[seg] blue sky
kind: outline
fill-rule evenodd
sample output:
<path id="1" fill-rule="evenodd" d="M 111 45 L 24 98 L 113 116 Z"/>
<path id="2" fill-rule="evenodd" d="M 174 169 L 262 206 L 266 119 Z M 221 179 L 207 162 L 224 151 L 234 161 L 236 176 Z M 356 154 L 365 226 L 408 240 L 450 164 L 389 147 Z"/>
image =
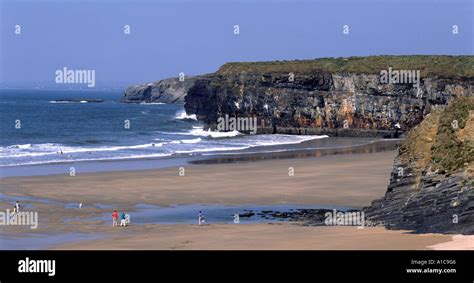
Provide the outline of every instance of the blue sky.
<path id="1" fill-rule="evenodd" d="M 66 67 L 73 69 L 92 69 L 96 71 L 97 86 L 146 82 L 177 76 L 181 72 L 191 75 L 213 72 L 225 62 L 303 59 L 326 57 L 377 55 L 424 54 L 473 55 L 473 0 L 398 0 L 382 0 L 258 1 L 241 0 L 229 1 L 181 1 L 41 1 L 1 0 L 0 84 L 7 85 L 53 84 L 56 70 Z M 459 34 L 452 35 L 452 25 L 459 25 Z M 131 35 L 124 35 L 124 25 L 130 25 Z M 22 32 L 19 36 L 14 33 L 16 25 L 21 25 Z M 240 35 L 234 35 L 234 25 L 240 25 Z M 343 35 L 343 27 L 349 24 L 349 35 Z"/>

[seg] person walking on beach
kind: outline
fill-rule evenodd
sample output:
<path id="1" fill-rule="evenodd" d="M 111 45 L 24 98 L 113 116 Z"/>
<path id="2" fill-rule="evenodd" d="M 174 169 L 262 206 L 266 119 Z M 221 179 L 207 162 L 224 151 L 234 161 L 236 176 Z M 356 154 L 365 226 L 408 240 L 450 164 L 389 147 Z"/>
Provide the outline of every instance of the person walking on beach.
<path id="1" fill-rule="evenodd" d="M 400 124 L 398 123 L 396 123 L 394 127 L 395 127 L 395 131 L 394 138 L 399 138 L 400 134 L 399 132 L 401 128 Z"/>
<path id="2" fill-rule="evenodd" d="M 16 212 L 20 212 L 20 206 L 19 201 L 16 201 L 15 208 L 16 208 Z"/>
<path id="3" fill-rule="evenodd" d="M 125 227 L 127 226 L 126 221 L 126 216 L 124 212 L 122 212 L 121 217 L 121 221 L 120 226 L 124 226 Z"/>
<path id="4" fill-rule="evenodd" d="M 16 214 L 17 214 L 17 210 L 16 206 L 14 206 L 13 211 L 13 213 L 11 215 L 11 219 L 15 218 Z"/>
<path id="5" fill-rule="evenodd" d="M 199 211 L 198 220 L 198 225 L 203 225 L 205 223 L 205 219 L 201 211 Z"/>
<path id="6" fill-rule="evenodd" d="M 118 225 L 117 222 L 118 218 L 118 214 L 117 211 L 115 211 L 112 213 L 113 223 L 113 227 L 116 227 Z"/>

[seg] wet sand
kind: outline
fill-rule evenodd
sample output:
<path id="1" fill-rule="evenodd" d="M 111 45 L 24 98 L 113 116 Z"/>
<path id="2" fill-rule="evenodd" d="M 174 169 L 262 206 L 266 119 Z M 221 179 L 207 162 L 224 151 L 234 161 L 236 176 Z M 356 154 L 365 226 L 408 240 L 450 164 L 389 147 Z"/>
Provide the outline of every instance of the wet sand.
<path id="1" fill-rule="evenodd" d="M 370 204 L 372 200 L 382 197 L 387 187 L 395 151 L 381 153 L 344 155 L 313 158 L 288 159 L 254 162 L 222 164 L 204 164 L 184 166 L 184 176 L 180 176 L 180 168 L 171 168 L 151 170 L 96 173 L 84 173 L 76 172 L 76 176 L 71 176 L 67 173 L 60 175 L 4 178 L 0 180 L 2 188 L 1 192 L 10 196 L 26 196 L 64 202 L 74 202 L 88 204 L 96 203 L 111 204 L 118 208 L 126 208 L 139 203 L 163 206 L 177 204 L 308 204 L 362 207 Z"/>
<path id="2" fill-rule="evenodd" d="M 29 197 L 21 202 L 39 213 L 40 222 L 37 230 L 16 226 L 5 226 L 4 233 L 11 237 L 19 239 L 32 236 L 63 235 L 68 241 L 58 241 L 47 248 L 68 249 L 423 249 L 450 241 L 452 236 L 427 234 L 411 234 L 404 231 L 388 231 L 381 227 L 358 229 L 354 227 L 311 227 L 289 222 L 274 224 L 263 223 L 255 224 L 213 224 L 206 226 L 183 224 L 168 225 L 160 224 L 133 224 L 133 212 L 137 204 L 167 206 L 179 204 L 262 205 L 290 204 L 353 207 L 361 207 L 369 205 L 371 201 L 384 195 L 395 155 L 395 150 L 375 153 L 345 154 L 305 158 L 282 159 L 245 162 L 198 164 L 184 166 L 184 176 L 180 176 L 181 168 L 164 168 L 151 170 L 90 173 L 77 172 L 76 176 L 60 175 L 1 178 L 1 193 L 18 198 Z M 115 209 L 129 211 L 132 216 L 132 225 L 125 228 L 112 228 L 110 222 L 91 218 L 110 213 Z M 0 204 L 0 209 L 10 208 L 12 202 L 3 200 Z M 83 209 L 67 207 L 71 203 L 76 204 L 80 202 L 84 204 Z M 294 175 L 289 174 L 294 169 Z"/>

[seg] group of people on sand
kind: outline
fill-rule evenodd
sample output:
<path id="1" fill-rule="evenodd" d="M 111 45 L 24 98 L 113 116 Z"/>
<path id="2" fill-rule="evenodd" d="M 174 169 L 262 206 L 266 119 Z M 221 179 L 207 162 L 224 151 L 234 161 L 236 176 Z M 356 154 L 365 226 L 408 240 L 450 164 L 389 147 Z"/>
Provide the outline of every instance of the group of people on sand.
<path id="1" fill-rule="evenodd" d="M 130 217 L 129 215 L 122 212 L 120 216 L 120 226 L 126 227 L 130 222 Z M 118 213 L 115 209 L 113 213 L 112 212 L 113 227 L 117 227 L 118 225 Z"/>
<path id="2" fill-rule="evenodd" d="M 122 212 L 120 216 L 120 226 L 126 227 L 130 222 L 130 217 L 129 215 Z M 117 211 L 115 209 L 112 214 L 112 226 L 115 227 L 119 226 L 118 221 L 119 215 Z M 206 221 L 202 212 L 203 211 L 199 211 L 198 218 L 198 225 L 204 225 Z"/>

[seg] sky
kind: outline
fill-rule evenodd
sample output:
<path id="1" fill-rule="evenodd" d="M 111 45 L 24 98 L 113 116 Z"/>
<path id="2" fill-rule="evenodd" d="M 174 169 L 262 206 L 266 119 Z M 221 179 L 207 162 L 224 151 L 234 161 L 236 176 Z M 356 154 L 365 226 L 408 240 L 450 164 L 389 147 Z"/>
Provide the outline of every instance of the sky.
<path id="1" fill-rule="evenodd" d="M 19 86 L 30 87 L 38 84 L 54 86 L 55 71 L 64 67 L 70 69 L 95 70 L 97 87 L 107 87 L 155 81 L 163 78 L 176 77 L 182 72 L 187 76 L 214 72 L 225 62 L 307 59 L 326 57 L 423 54 L 430 55 L 473 55 L 473 0 L 296 0 L 219 0 L 116 1 L 38 0 L 0 0 L 0 86 Z M 343 34 L 343 25 L 348 25 L 350 34 Z M 15 34 L 16 25 L 21 26 L 21 34 Z M 130 26 L 130 34 L 124 34 L 125 25 Z M 234 34 L 234 25 L 239 25 L 239 34 Z M 453 34 L 453 25 L 458 25 L 458 34 Z"/>

